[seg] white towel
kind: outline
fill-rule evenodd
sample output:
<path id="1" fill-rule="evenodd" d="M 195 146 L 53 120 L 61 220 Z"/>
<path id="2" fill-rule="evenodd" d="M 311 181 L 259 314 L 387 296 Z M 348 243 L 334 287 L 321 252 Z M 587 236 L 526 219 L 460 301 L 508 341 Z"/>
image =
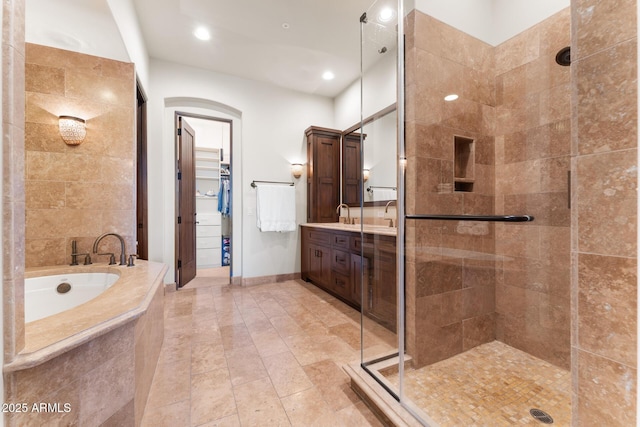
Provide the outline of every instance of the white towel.
<path id="1" fill-rule="evenodd" d="M 397 191 L 392 189 L 374 189 L 374 195 L 373 199 L 376 200 L 397 200 Z"/>
<path id="2" fill-rule="evenodd" d="M 256 197 L 257 207 L 256 211 L 257 221 L 257 226 L 262 232 L 269 231 L 283 232 L 288 231 L 296 231 L 296 215 L 295 186 L 281 185 L 259 184 L 256 189 Z"/>

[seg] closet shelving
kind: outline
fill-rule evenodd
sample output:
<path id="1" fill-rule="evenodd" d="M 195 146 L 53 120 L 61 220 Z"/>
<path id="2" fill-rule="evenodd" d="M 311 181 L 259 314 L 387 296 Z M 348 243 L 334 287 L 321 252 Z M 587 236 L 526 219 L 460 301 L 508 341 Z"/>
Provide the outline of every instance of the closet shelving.
<path id="1" fill-rule="evenodd" d="M 196 202 L 197 216 L 196 237 L 196 256 L 197 268 L 211 268 L 221 266 L 221 216 L 217 209 L 218 205 L 218 194 L 220 182 L 220 149 L 195 147 Z"/>

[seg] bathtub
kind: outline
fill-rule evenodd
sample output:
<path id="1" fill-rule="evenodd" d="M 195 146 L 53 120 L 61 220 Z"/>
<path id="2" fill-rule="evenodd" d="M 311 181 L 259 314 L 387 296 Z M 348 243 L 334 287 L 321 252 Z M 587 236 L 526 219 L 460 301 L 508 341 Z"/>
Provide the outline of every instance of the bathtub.
<path id="1" fill-rule="evenodd" d="M 105 265 L 36 267 L 25 270 L 25 322 L 15 328 L 23 331 L 22 343 L 11 360 L 6 359 L 3 368 L 6 384 L 6 401 L 35 403 L 40 402 L 58 402 L 71 404 L 71 413 L 11 413 L 6 419 L 9 426 L 36 425 L 139 425 L 149 393 L 164 334 L 164 279 L 167 269 L 167 265 L 137 259 L 135 267 Z M 67 293 L 58 294 L 57 289 L 61 283 L 68 283 L 59 290 Z"/>
<path id="2" fill-rule="evenodd" d="M 98 272 L 85 272 L 81 273 L 75 273 L 25 278 L 25 323 L 27 323 L 57 314 L 89 301 L 100 295 L 117 281 L 120 275 L 116 273 Z"/>

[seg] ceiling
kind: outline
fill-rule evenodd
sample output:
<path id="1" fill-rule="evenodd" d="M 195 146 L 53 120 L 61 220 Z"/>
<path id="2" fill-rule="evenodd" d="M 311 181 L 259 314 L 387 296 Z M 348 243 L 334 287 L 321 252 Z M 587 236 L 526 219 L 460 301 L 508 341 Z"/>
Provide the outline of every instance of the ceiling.
<path id="1" fill-rule="evenodd" d="M 286 88 L 333 98 L 359 77 L 360 69 L 360 16 L 373 4 L 373 0 L 133 0 L 150 57 L 271 83 Z M 212 35 L 209 41 L 198 40 L 193 35 L 194 29 L 200 25 L 207 27 Z M 327 69 L 336 74 L 332 81 L 323 80 L 322 75 Z M 395 6 L 396 0 L 377 0 L 375 8 L 379 8 L 384 1 Z"/>

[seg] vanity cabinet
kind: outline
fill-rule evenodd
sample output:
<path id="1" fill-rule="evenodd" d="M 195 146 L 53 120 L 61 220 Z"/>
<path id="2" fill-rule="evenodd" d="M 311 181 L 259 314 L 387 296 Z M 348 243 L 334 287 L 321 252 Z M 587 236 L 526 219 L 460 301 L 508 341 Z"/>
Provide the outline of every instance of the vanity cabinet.
<path id="1" fill-rule="evenodd" d="M 312 283 L 357 309 L 363 308 L 363 313 L 395 333 L 396 327 L 396 280 L 395 237 L 366 233 L 362 236 L 359 232 L 355 232 L 308 226 L 302 226 L 302 279 Z"/>
<path id="2" fill-rule="evenodd" d="M 337 222 L 338 216 L 336 209 L 340 202 L 340 150 L 341 132 L 336 130 L 312 126 L 305 130 L 307 142 L 307 222 L 323 223 L 330 222 Z"/>

